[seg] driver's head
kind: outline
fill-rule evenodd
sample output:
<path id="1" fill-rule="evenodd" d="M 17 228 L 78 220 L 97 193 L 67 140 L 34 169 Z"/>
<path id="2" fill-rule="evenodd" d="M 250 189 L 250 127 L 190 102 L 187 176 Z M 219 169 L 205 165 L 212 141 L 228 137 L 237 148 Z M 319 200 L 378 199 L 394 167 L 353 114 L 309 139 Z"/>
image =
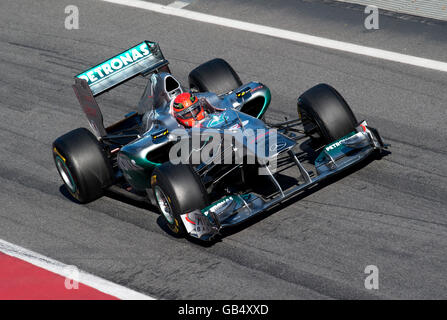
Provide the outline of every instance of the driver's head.
<path id="1" fill-rule="evenodd" d="M 178 122 L 182 124 L 187 127 L 191 127 L 195 125 L 199 121 L 203 120 L 205 116 L 204 108 L 197 97 L 189 93 L 182 93 L 175 98 L 173 106 L 174 114 Z"/>

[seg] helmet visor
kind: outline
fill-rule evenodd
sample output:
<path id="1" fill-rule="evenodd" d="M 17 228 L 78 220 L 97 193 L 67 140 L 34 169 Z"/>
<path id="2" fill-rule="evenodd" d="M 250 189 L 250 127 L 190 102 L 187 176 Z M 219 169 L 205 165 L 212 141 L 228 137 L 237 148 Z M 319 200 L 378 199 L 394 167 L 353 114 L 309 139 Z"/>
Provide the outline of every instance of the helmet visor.
<path id="1" fill-rule="evenodd" d="M 185 120 L 193 118 L 197 118 L 196 117 L 200 112 L 202 108 L 200 104 L 198 103 L 195 104 L 181 111 L 179 111 L 176 113 L 178 117 Z"/>

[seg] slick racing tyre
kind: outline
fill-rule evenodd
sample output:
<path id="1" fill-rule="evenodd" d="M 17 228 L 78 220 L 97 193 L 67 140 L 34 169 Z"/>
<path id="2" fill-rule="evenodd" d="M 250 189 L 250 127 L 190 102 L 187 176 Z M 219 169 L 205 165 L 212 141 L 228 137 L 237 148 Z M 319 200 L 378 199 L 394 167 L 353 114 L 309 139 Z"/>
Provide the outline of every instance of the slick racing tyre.
<path id="1" fill-rule="evenodd" d="M 180 236 L 186 236 L 186 230 L 181 219 L 180 215 L 198 209 L 202 209 L 209 205 L 207 192 L 196 172 L 189 165 L 183 164 L 174 165 L 168 161 L 155 169 L 154 170 L 151 177 L 151 184 L 157 204 L 170 230 Z"/>
<path id="2" fill-rule="evenodd" d="M 105 152 L 95 136 L 88 130 L 84 128 L 78 128 L 63 135 L 55 140 L 53 144 L 53 157 L 58 171 L 66 187 L 72 196 L 80 202 L 85 203 L 95 200 L 103 195 L 103 190 L 108 187 L 113 183 L 113 172 L 111 164 Z"/>
<path id="3" fill-rule="evenodd" d="M 313 137 L 320 138 L 327 144 L 337 140 L 355 130 L 357 121 L 351 109 L 342 96 L 332 87 L 326 84 L 319 84 L 306 91 L 298 99 L 298 113 L 303 123 L 304 129 L 307 134 Z"/>
<path id="4" fill-rule="evenodd" d="M 224 60 L 219 58 L 216 58 L 200 65 L 190 72 L 189 79 L 190 88 L 194 91 L 203 92 L 212 92 L 218 94 L 218 95 L 226 93 L 240 87 L 242 83 L 239 77 L 232 67 Z"/>

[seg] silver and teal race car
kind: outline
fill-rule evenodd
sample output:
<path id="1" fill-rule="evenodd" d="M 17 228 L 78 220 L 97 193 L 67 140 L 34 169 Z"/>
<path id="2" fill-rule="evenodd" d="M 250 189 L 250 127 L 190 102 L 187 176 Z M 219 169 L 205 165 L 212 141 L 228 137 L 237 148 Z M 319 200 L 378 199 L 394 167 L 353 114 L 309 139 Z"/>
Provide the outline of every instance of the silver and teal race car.
<path id="1" fill-rule="evenodd" d="M 232 67 L 222 59 L 213 59 L 192 70 L 189 75 L 189 90 L 172 75 L 158 43 L 143 41 L 135 46 L 75 76 L 74 90 L 92 130 L 77 128 L 54 140 L 52 152 L 57 169 L 68 191 L 79 203 L 86 203 L 101 197 L 107 190 L 135 200 L 149 202 L 158 207 L 166 224 L 173 234 L 212 241 L 224 228 L 236 225 L 287 200 L 333 175 L 357 164 L 386 148 L 378 132 L 364 121 L 358 121 L 342 96 L 328 84 L 320 84 L 306 91 L 298 98 L 296 119 L 286 120 L 280 123 L 268 123 L 263 119 L 271 100 L 270 90 L 263 84 L 255 81 L 243 83 Z M 106 128 L 95 97 L 136 76 L 147 77 L 147 84 L 137 107 L 120 121 Z M 185 127 L 175 119 L 172 109 L 174 98 L 185 92 L 192 92 L 204 105 L 206 117 L 193 127 Z"/>

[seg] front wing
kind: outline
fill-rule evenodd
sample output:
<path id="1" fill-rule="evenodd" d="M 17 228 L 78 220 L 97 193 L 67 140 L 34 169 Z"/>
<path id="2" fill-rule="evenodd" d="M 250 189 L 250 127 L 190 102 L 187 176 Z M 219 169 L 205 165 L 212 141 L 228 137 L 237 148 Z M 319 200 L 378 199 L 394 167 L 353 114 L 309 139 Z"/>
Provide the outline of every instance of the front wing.
<path id="1" fill-rule="evenodd" d="M 355 129 L 357 130 L 340 139 L 324 147 L 323 150 L 315 160 L 315 168 L 318 175 L 313 178 L 310 177 L 292 151 L 288 153 L 293 159 L 304 179 L 304 183 L 295 186 L 287 190 L 282 190 L 279 184 L 271 174 L 272 182 L 276 184 L 278 188 L 278 195 L 272 199 L 266 200 L 256 194 L 248 193 L 240 195 L 236 194 L 225 197 L 215 202 L 206 208 L 181 215 L 182 220 L 189 235 L 202 240 L 211 240 L 218 234 L 222 228 L 236 225 L 285 201 L 300 192 L 331 176 L 340 172 L 366 159 L 374 152 L 387 148 L 388 146 L 384 144 L 377 130 L 368 126 L 365 120 Z"/>

